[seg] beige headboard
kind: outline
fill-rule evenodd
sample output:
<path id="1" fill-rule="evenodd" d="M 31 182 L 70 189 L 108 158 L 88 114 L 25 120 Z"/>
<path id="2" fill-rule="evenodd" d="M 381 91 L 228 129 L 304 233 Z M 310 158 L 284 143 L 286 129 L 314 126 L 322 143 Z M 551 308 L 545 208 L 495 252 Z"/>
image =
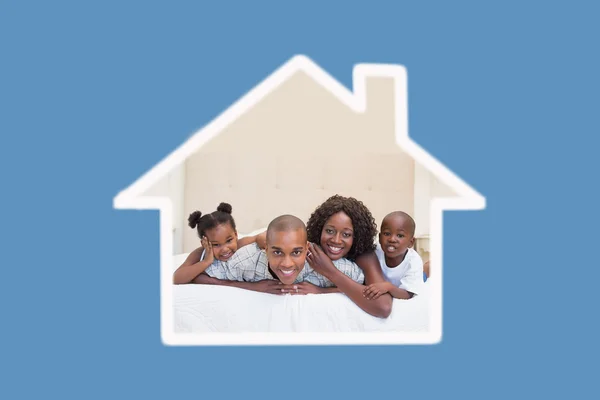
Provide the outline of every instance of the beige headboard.
<path id="1" fill-rule="evenodd" d="M 363 114 L 354 113 L 330 93 L 300 71 L 222 132 L 148 190 L 146 194 L 168 196 L 173 203 L 173 254 L 188 253 L 200 245 L 196 232 L 187 226 L 187 217 L 192 211 L 213 212 L 221 201 L 231 203 L 239 234 L 243 235 L 266 227 L 273 218 L 282 214 L 293 214 L 306 221 L 317 206 L 333 194 L 356 197 L 369 207 L 378 225 L 386 214 L 395 210 L 402 210 L 412 215 L 417 224 L 416 235 L 424 240 L 417 241 L 420 252 L 427 259 L 430 202 L 433 197 L 454 195 L 453 191 L 416 163 L 395 144 L 393 121 L 393 80 L 386 78 L 374 78 L 367 81 L 367 111 Z"/>
<path id="2" fill-rule="evenodd" d="M 266 227 L 274 217 L 287 213 L 294 214 L 306 221 L 315 208 L 333 194 L 351 196 L 363 201 L 373 214 L 378 224 L 386 213 L 395 210 L 402 210 L 412 214 L 414 198 L 414 161 L 395 145 L 393 126 L 393 88 L 391 79 L 379 78 L 367 81 L 368 107 L 366 114 L 355 114 L 301 71 L 230 126 L 185 162 L 184 216 L 197 209 L 203 212 L 212 212 L 221 201 L 231 203 L 239 233 L 245 233 Z M 198 246 L 198 239 L 195 231 L 186 226 L 183 236 L 184 252 L 190 251 Z"/>

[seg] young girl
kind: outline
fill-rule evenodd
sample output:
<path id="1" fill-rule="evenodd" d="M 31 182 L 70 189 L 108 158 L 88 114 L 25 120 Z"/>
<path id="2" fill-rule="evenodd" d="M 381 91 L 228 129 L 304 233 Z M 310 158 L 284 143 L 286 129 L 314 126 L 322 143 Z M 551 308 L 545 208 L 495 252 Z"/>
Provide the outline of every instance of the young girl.
<path id="1" fill-rule="evenodd" d="M 201 247 L 191 252 L 185 261 L 175 272 L 173 278 L 174 284 L 183 284 L 192 282 L 214 262 L 225 262 L 236 252 L 238 248 L 256 242 L 260 245 L 263 241 L 262 234 L 243 238 L 239 240 L 234 219 L 231 214 L 232 208 L 230 204 L 226 203 L 220 203 L 216 211 L 209 214 L 204 215 L 199 211 L 195 211 L 191 213 L 188 219 L 189 226 L 193 229 L 197 229 L 198 235 L 201 240 Z"/>
<path id="2" fill-rule="evenodd" d="M 366 285 L 385 281 L 375 253 L 375 244 L 374 240 L 377 233 L 375 221 L 369 209 L 361 202 L 355 198 L 334 195 L 321 204 L 311 215 L 307 223 L 307 229 L 309 245 L 308 263 L 313 269 L 333 282 L 336 287 L 335 291 L 342 292 L 367 313 L 382 318 L 386 318 L 391 314 L 392 300 L 391 296 L 382 296 L 375 300 L 368 299 L 363 295 L 364 286 L 354 281 L 337 269 L 332 261 L 338 260 L 344 257 L 356 263 L 363 270 Z M 309 283 L 302 283 L 303 291 L 308 291 L 312 289 Z"/>

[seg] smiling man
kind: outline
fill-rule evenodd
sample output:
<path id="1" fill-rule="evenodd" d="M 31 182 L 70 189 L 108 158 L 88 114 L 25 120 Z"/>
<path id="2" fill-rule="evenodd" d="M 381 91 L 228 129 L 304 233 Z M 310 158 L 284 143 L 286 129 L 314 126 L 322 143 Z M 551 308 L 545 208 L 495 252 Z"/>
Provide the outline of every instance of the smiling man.
<path id="1" fill-rule="evenodd" d="M 237 287 L 250 290 L 276 294 L 294 294 L 327 293 L 337 291 L 332 282 L 312 269 L 306 261 L 308 247 L 306 227 L 303 221 L 293 215 L 283 215 L 274 219 L 268 226 L 266 237 L 266 250 L 262 250 L 255 244 L 242 247 L 227 261 L 214 264 L 194 280 L 195 283 L 224 285 Z M 355 281 L 361 283 L 365 280 L 362 270 L 354 263 L 346 259 L 334 260 L 335 267 Z"/>

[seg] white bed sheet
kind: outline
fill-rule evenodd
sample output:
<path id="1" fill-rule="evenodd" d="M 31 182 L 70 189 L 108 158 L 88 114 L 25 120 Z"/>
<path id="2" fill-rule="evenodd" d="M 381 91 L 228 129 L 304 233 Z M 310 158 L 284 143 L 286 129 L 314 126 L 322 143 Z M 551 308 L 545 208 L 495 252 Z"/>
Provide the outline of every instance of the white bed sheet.
<path id="1" fill-rule="evenodd" d="M 374 317 L 366 313 L 342 293 L 311 295 L 273 295 L 225 286 L 190 284 L 182 285 L 173 285 L 174 327 L 175 333 L 226 332 L 398 332 L 427 332 L 429 328 L 429 286 L 426 282 L 423 287 L 423 293 L 409 300 L 394 299 L 391 315 L 386 319 Z M 173 256 L 174 270 L 186 259 L 187 253 Z"/>
<path id="2" fill-rule="evenodd" d="M 373 317 L 362 310 L 343 294 L 339 293 L 312 295 L 276 295 L 260 293 L 237 288 L 220 286 L 191 284 L 173 286 L 174 303 L 175 333 L 221 332 L 381 332 L 385 331 L 412 332 L 428 332 L 428 306 L 427 283 L 423 294 L 409 300 L 394 299 L 392 314 L 386 319 Z"/>

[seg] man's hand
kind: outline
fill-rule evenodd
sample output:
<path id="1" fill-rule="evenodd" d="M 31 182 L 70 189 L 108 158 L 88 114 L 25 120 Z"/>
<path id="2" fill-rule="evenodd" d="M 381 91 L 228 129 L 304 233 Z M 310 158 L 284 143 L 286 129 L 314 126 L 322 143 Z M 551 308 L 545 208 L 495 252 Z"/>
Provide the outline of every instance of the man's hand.
<path id="1" fill-rule="evenodd" d="M 321 288 L 312 284 L 308 282 L 299 282 L 301 283 L 286 285 L 281 285 L 281 289 L 283 294 L 301 295 L 312 294 L 318 294 L 322 292 Z"/>
<path id="2" fill-rule="evenodd" d="M 382 295 L 389 292 L 392 287 L 390 282 L 379 282 L 368 285 L 363 291 L 363 296 L 370 300 L 374 300 L 378 298 Z"/>
<path id="3" fill-rule="evenodd" d="M 271 279 L 264 280 L 252 283 L 253 287 L 253 290 L 260 292 L 280 295 L 284 294 L 282 291 L 283 285 L 280 281 Z"/>

